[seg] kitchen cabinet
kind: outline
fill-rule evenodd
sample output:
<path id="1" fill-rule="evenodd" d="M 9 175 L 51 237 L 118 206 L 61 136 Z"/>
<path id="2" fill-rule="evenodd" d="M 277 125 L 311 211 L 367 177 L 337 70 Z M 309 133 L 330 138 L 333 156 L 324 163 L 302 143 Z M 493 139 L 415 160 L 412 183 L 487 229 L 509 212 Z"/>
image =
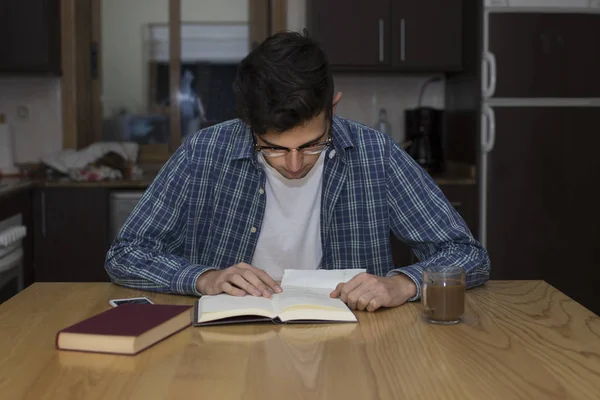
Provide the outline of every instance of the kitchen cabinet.
<path id="1" fill-rule="evenodd" d="M 109 209 L 108 190 L 100 187 L 44 187 L 35 190 L 33 199 L 34 221 L 34 252 L 35 280 L 43 282 L 79 282 L 110 281 L 104 267 L 104 262 L 109 246 Z"/>
<path id="2" fill-rule="evenodd" d="M 477 237 L 478 210 L 477 193 L 477 186 L 469 184 L 450 184 L 447 183 L 438 185 L 450 203 L 458 212 L 464 220 L 473 235 Z M 410 248 L 399 240 L 391 233 L 390 239 L 392 254 L 394 265 L 398 267 L 410 265 L 419 261 Z"/>
<path id="3" fill-rule="evenodd" d="M 311 21 L 309 33 L 321 43 L 332 65 L 337 66 L 369 67 L 384 66 L 389 66 L 391 61 L 390 46 L 390 25 L 389 20 L 390 0 L 359 1 L 355 0 L 308 1 Z"/>
<path id="4" fill-rule="evenodd" d="M 600 97 L 600 19 L 600 15 L 594 14 L 516 13 L 491 13 L 489 17 L 489 51 L 494 55 L 496 66 L 496 88 L 493 96 L 505 98 L 568 97 Z"/>
<path id="5" fill-rule="evenodd" d="M 487 191 L 488 195 L 487 220 L 487 246 L 492 262 L 492 279 L 543 279 L 593 311 L 600 313 L 600 299 L 597 295 L 597 286 L 600 282 L 600 255 L 596 250 L 600 241 L 600 218 L 595 210 L 600 202 L 600 192 L 594 187 L 600 180 L 600 169 L 594 166 L 600 141 L 598 115 L 600 109 L 592 107 L 495 107 L 496 135 L 495 145 L 488 155 Z"/>
<path id="6" fill-rule="evenodd" d="M 0 73 L 53 74 L 57 75 L 61 73 L 60 38 L 60 0 L 1 0 L 0 5 Z"/>
<path id="7" fill-rule="evenodd" d="M 462 65 L 462 0 L 441 0 L 413 1 L 403 0 L 401 1 L 391 1 L 392 9 L 392 30 L 391 35 L 392 55 L 392 65 L 398 69 L 436 71 L 446 71 L 459 70 Z"/>
<path id="8" fill-rule="evenodd" d="M 319 41 L 327 54 L 333 69 L 340 71 L 424 71 L 435 72 L 461 69 L 462 61 L 462 0 L 429 0 L 424 2 L 408 1 L 374 0 L 368 2 L 360 0 L 309 0 L 307 4 L 307 26 L 312 37 Z"/>

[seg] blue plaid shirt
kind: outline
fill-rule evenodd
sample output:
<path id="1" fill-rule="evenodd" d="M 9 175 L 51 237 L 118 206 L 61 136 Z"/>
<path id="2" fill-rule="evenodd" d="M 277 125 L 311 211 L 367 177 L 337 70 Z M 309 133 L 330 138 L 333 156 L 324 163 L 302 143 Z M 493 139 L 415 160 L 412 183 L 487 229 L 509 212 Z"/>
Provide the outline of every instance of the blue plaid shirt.
<path id="1" fill-rule="evenodd" d="M 187 139 L 163 167 L 128 218 L 108 252 L 105 267 L 114 283 L 138 289 L 199 296 L 195 283 L 201 274 L 210 269 L 223 269 L 240 262 L 251 263 L 261 228 L 267 199 L 264 191 L 265 173 L 257 160 L 250 128 L 239 120 L 232 120 L 203 130 Z M 487 252 L 472 236 L 463 220 L 447 200 L 430 176 L 388 136 L 361 124 L 336 116 L 333 120 L 333 146 L 327 150 L 323 176 L 321 218 L 322 269 L 365 268 L 369 273 L 384 277 L 403 272 L 416 283 L 419 292 L 412 300 L 420 298 L 423 267 L 430 265 L 463 265 L 467 272 L 467 287 L 483 284 L 489 278 L 490 264 Z M 390 232 L 412 248 L 420 261 L 410 266 L 394 266 L 390 246 Z"/>

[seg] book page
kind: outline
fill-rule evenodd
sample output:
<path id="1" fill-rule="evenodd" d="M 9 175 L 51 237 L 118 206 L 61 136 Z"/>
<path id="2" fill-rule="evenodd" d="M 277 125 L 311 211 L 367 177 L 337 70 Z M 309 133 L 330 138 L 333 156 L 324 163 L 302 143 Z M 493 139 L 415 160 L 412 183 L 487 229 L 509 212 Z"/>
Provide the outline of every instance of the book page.
<path id="1" fill-rule="evenodd" d="M 349 310 L 345 303 L 344 303 L 338 298 L 330 298 L 331 289 L 319 289 L 296 287 L 285 287 L 282 292 L 273 296 L 274 312 L 279 313 L 290 307 L 301 306 L 306 309 L 317 308 L 329 308 L 333 310 Z"/>
<path id="2" fill-rule="evenodd" d="M 307 288 L 289 286 L 283 288 L 283 292 L 273 295 L 273 302 L 274 308 L 281 321 L 296 320 L 320 320 L 343 321 L 356 321 L 356 318 L 344 302 L 340 298 L 330 298 L 331 289 Z"/>
<path id="3" fill-rule="evenodd" d="M 234 296 L 227 294 L 221 294 L 217 295 L 207 295 L 203 296 L 199 299 L 197 321 L 202 322 L 210 321 L 237 316 L 257 315 L 271 318 L 275 318 L 276 314 L 273 305 L 272 300 L 264 297 L 255 297 L 250 295 L 242 296 Z"/>
<path id="4" fill-rule="evenodd" d="M 286 269 L 282 278 L 281 287 L 284 288 L 287 286 L 300 287 L 317 288 L 334 290 L 339 283 L 347 282 L 355 276 L 366 271 L 366 269 L 350 269 L 328 270 L 300 270 Z"/>

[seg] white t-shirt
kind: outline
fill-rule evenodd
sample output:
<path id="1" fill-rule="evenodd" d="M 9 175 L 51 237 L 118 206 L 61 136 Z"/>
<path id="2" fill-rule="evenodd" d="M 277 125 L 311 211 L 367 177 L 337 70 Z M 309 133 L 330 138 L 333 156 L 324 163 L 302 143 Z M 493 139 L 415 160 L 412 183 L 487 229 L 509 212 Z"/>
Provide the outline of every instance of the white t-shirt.
<path id="1" fill-rule="evenodd" d="M 259 153 L 259 161 L 264 167 L 266 175 L 265 193 L 266 197 L 266 207 L 263 221 L 252 263 L 253 266 L 265 270 L 276 282 L 281 280 L 285 269 L 295 269 L 316 270 L 320 266 L 322 255 L 320 221 L 322 184 L 325 152 L 323 151 L 313 167 L 305 177 L 291 180 L 284 177 L 264 160 L 263 156 Z"/>

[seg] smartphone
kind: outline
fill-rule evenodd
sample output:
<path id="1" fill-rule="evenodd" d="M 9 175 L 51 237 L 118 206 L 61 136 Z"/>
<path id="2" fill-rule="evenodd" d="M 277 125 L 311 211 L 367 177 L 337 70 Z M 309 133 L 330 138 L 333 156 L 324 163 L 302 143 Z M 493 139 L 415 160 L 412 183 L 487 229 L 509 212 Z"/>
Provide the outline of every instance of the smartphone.
<path id="1" fill-rule="evenodd" d="M 138 304 L 154 304 L 151 300 L 145 297 L 134 297 L 136 298 L 115 299 L 110 300 L 109 303 L 111 306 L 116 307 L 123 304 L 129 304 L 133 303 Z"/>

